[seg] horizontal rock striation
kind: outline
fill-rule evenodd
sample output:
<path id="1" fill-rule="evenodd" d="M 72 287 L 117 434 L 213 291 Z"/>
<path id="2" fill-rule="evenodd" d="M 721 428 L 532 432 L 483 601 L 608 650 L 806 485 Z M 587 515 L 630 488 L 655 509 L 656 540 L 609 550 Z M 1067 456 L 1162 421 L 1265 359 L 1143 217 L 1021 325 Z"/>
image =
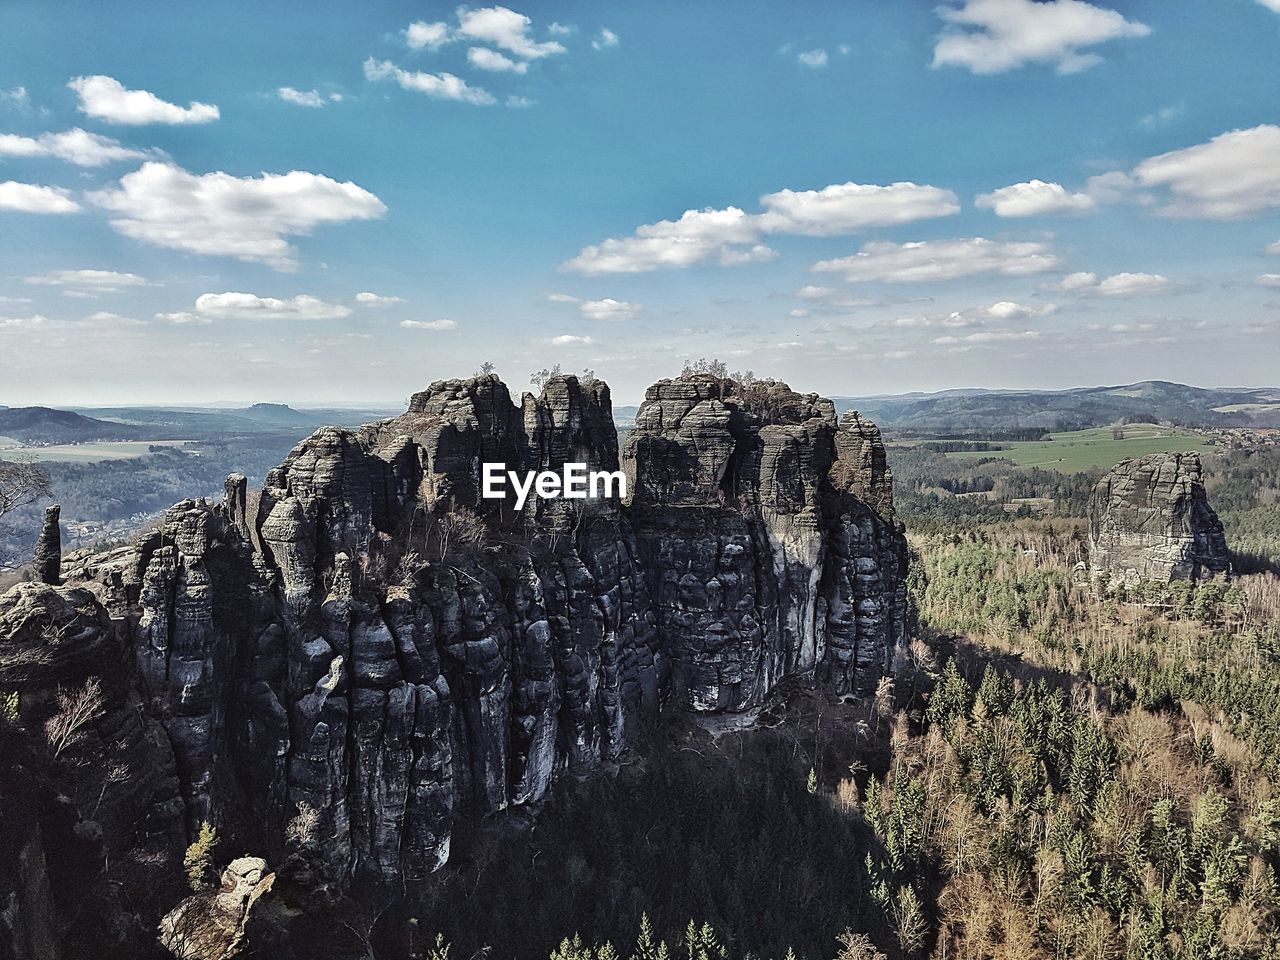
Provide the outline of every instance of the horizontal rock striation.
<path id="1" fill-rule="evenodd" d="M 1133 584 L 1142 580 L 1202 579 L 1229 572 L 1230 559 L 1222 524 L 1207 500 L 1199 455 L 1192 453 L 1159 453 L 1119 463 L 1094 486 L 1089 505 L 1089 565 L 1093 576 L 1108 575 L 1113 583 Z"/>
<path id="2" fill-rule="evenodd" d="M 852 411 L 839 423 L 831 401 L 772 382 L 749 385 L 702 375 L 658 382 L 648 390 L 622 458 L 632 482 L 630 517 L 650 572 L 663 645 L 672 660 L 677 690 L 690 708 L 706 710 L 739 710 L 758 705 L 777 681 L 790 674 L 815 671 L 842 692 L 869 689 L 886 671 L 906 628 L 905 542 L 893 514 L 891 479 L 878 429 Z"/>
<path id="3" fill-rule="evenodd" d="M 664 381 L 651 388 L 621 460 L 607 385 L 558 376 L 517 404 L 497 376 L 437 382 L 413 397 L 405 415 L 352 430 L 322 428 L 300 443 L 269 476 L 256 503 L 239 474 L 228 479 L 224 502 L 182 501 L 135 545 L 65 563 L 69 587 L 31 587 L 75 598 L 132 656 L 127 676 L 149 724 L 162 727 L 188 836 L 206 819 L 276 862 L 299 843 L 319 849 L 332 876 L 381 883 L 423 879 L 447 860 L 454 819 L 540 800 L 558 770 L 587 770 L 623 756 L 643 722 L 672 700 L 696 709 L 743 709 L 758 705 L 781 677 L 811 671 L 843 692 L 869 689 L 887 668 L 906 628 L 905 551 L 879 432 L 853 413 L 838 423 L 831 402 L 775 384 L 745 386 L 704 376 Z M 522 473 L 582 462 L 591 470 L 627 471 L 631 498 L 513 500 L 482 498 L 482 465 L 488 461 Z"/>

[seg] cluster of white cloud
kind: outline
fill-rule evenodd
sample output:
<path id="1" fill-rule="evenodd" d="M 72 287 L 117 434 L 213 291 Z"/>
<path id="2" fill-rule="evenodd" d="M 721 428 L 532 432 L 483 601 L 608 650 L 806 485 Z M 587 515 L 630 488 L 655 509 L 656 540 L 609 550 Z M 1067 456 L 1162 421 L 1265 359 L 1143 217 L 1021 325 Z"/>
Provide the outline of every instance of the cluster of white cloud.
<path id="1" fill-rule="evenodd" d="M 97 295 L 104 293 L 113 293 L 128 288 L 147 286 L 150 282 L 138 274 L 98 269 L 63 269 L 45 274 L 25 277 L 25 282 L 29 284 L 60 287 L 67 296 Z"/>
<path id="2" fill-rule="evenodd" d="M 23 157 L 53 157 L 83 167 L 98 167 L 114 161 L 137 159 L 158 155 L 156 151 L 147 151 L 126 147 L 115 139 L 88 132 L 78 127 L 61 133 L 45 133 L 33 138 L 11 134 L 0 134 L 0 156 Z"/>
<path id="3" fill-rule="evenodd" d="M 728 266 L 774 259 L 777 253 L 761 242 L 768 233 L 832 237 L 868 227 L 899 224 L 952 215 L 961 209 L 952 191 L 905 181 L 886 186 L 849 183 L 830 185 L 819 190 L 797 191 L 786 189 L 760 197 L 764 212 L 750 215 L 738 208 L 686 210 L 678 220 L 666 220 L 638 227 L 630 237 L 612 238 L 583 249 L 579 255 L 562 265 L 563 269 L 590 275 L 645 272 L 663 267 L 684 267 L 713 260 Z"/>
<path id="4" fill-rule="evenodd" d="M 1038 306 L 1030 306 L 1011 301 L 998 301 L 989 305 L 966 308 L 945 314 L 929 314 L 917 316 L 902 316 L 876 325 L 896 329 L 965 328 L 983 327 L 1027 320 L 1050 315 L 1056 311 L 1057 305 L 1051 303 Z"/>
<path id="5" fill-rule="evenodd" d="M 0 182 L 0 210 L 40 214 L 62 214 L 78 212 L 82 207 L 71 197 L 70 191 L 63 188 L 30 184 L 13 181 Z"/>
<path id="6" fill-rule="evenodd" d="M 284 86 L 277 89 L 276 93 L 279 99 L 289 104 L 315 109 L 320 109 L 331 103 L 341 102 L 344 98 L 341 93 L 333 92 L 325 94 L 315 89 L 303 91 L 290 86 Z"/>
<path id="7" fill-rule="evenodd" d="M 1178 290 L 1178 284 L 1165 276 L 1157 274 L 1137 272 L 1120 273 L 1103 278 L 1092 272 L 1075 272 L 1068 275 L 1056 283 L 1045 285 L 1045 289 L 1068 294 L 1114 298 L 1124 298 L 1168 294 Z"/>
<path id="8" fill-rule="evenodd" d="M 585 300 L 563 293 L 551 293 L 547 299 L 552 302 L 577 304 L 581 314 L 590 319 L 600 321 L 617 321 L 631 319 L 641 310 L 640 305 L 612 298 L 592 299 Z"/>
<path id="9" fill-rule="evenodd" d="M 74 77 L 68 85 L 79 97 L 79 110 L 87 115 L 109 123 L 124 125 L 164 124 L 172 125 L 209 123 L 220 118 L 220 111 L 216 105 L 192 101 L 186 108 L 161 99 L 149 91 L 127 89 L 116 79 L 103 75 Z"/>
<path id="10" fill-rule="evenodd" d="M 300 294 L 288 299 L 264 297 L 249 293 L 228 291 L 221 293 L 205 293 L 196 298 L 193 310 L 155 314 L 155 320 L 178 325 L 207 325 L 215 320 L 314 321 L 341 319 L 351 315 L 351 309 L 341 304 L 330 303 L 311 295 Z"/>
<path id="11" fill-rule="evenodd" d="M 113 214 L 112 227 L 125 236 L 154 245 L 206 255 L 230 256 L 242 260 L 267 264 L 280 271 L 297 267 L 294 249 L 285 237 L 307 235 L 319 224 L 381 218 L 387 209 L 377 196 L 351 182 L 339 182 L 325 176 L 302 171 L 240 178 L 221 172 L 198 175 L 168 163 L 150 162 L 120 179 L 118 186 L 88 193 L 89 201 Z"/>
<path id="12" fill-rule="evenodd" d="M 1010 185 L 975 198 L 975 206 L 990 209 L 999 217 L 1014 218 L 1063 213 L 1081 212 L 1095 208 L 1095 199 L 1087 193 L 1070 193 L 1061 184 L 1034 179 L 1027 182 Z"/>
<path id="13" fill-rule="evenodd" d="M 351 309 L 341 304 L 329 303 L 316 297 L 304 294 L 285 300 L 239 292 L 203 293 L 195 302 L 196 314 L 218 319 L 307 320 L 339 319 L 350 315 Z"/>
<path id="14" fill-rule="evenodd" d="M 449 43 L 467 43 L 466 63 L 473 68 L 488 73 L 527 74 L 533 62 L 568 52 L 566 46 L 557 39 L 535 39 L 533 21 L 526 15 L 502 6 L 471 9 L 460 5 L 455 12 L 455 23 L 415 21 L 404 30 L 405 43 L 413 51 L 437 51 Z M 406 70 L 392 61 L 369 58 L 364 65 L 365 77 L 372 81 L 393 80 L 404 89 L 419 92 L 436 99 L 451 100 L 482 106 L 497 104 L 498 98 L 487 90 L 452 73 Z M 602 50 L 618 46 L 621 39 L 612 31 L 602 27 L 592 42 L 593 49 Z M 545 31 L 555 37 L 564 37 L 574 32 L 572 27 L 553 22 Z M 525 97 L 510 94 L 504 102 L 511 107 L 529 106 L 531 101 Z"/>
<path id="15" fill-rule="evenodd" d="M 828 53 L 825 49 L 820 48 L 801 52 L 797 56 L 797 60 L 801 65 L 815 69 L 819 69 L 827 66 L 829 61 Z"/>
<path id="16" fill-rule="evenodd" d="M 1049 271 L 1058 265 L 1058 259 L 1046 242 L 1005 242 L 976 237 L 961 239 L 899 243 L 880 241 L 866 243 L 854 256 L 819 261 L 811 268 L 816 272 L 837 273 L 849 282 L 879 281 L 893 283 L 942 281 L 987 273 L 1009 276 L 1023 276 Z"/>
<path id="17" fill-rule="evenodd" d="M 406 302 L 405 299 L 397 296 L 386 296 L 367 291 L 356 293 L 355 301 L 362 306 L 373 307 L 385 307 Z"/>
<path id="18" fill-rule="evenodd" d="M 1078 0 L 965 0 L 958 6 L 941 6 L 938 13 L 948 25 L 935 45 L 933 67 L 954 66 L 966 68 L 977 74 L 998 74 L 1032 63 L 1053 65 L 1060 74 L 1078 73 L 1102 61 L 1100 56 L 1084 49 L 1115 39 L 1147 37 L 1151 31 L 1147 25 L 1127 19 L 1118 12 Z"/>
<path id="19" fill-rule="evenodd" d="M 372 81 L 392 79 L 403 89 L 422 93 L 434 99 L 458 101 L 475 105 L 494 105 L 498 100 L 485 89 L 469 85 L 465 80 L 449 72 L 434 73 L 404 70 L 390 61 L 378 61 L 370 57 L 363 65 L 365 78 Z"/>

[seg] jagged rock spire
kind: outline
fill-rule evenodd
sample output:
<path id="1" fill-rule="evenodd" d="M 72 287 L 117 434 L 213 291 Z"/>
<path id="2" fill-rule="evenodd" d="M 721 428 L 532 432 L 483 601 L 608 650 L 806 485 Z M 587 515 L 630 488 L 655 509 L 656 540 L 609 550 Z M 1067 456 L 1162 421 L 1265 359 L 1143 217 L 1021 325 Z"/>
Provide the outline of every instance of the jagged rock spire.
<path id="1" fill-rule="evenodd" d="M 56 585 L 61 584 L 61 556 L 60 505 L 55 504 L 46 508 L 42 528 L 34 550 L 33 559 L 38 579 L 45 584 Z"/>

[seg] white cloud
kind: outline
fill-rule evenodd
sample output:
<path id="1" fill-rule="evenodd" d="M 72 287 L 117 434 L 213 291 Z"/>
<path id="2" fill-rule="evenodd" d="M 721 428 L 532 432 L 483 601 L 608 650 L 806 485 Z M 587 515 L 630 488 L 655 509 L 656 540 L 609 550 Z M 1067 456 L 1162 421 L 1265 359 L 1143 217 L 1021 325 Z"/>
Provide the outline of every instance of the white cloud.
<path id="1" fill-rule="evenodd" d="M 1178 286 L 1170 279 L 1162 275 L 1146 273 L 1121 273 L 1104 278 L 1098 285 L 1097 290 L 1100 296 L 1121 298 L 1125 297 L 1169 293 Z"/>
<path id="2" fill-rule="evenodd" d="M 1255 284 L 1266 287 L 1280 287 L 1280 274 L 1272 273 L 1266 273 L 1255 278 Z"/>
<path id="3" fill-rule="evenodd" d="M 1133 179 L 1143 187 L 1168 189 L 1169 200 L 1159 211 L 1170 216 L 1212 219 L 1236 219 L 1280 208 L 1280 125 L 1262 125 L 1223 133 L 1206 143 L 1152 157 L 1139 164 L 1132 173 Z"/>
<path id="4" fill-rule="evenodd" d="M 228 256 L 246 261 L 265 263 L 280 271 L 296 268 L 295 250 L 285 237 L 309 234 L 320 224 L 380 218 L 387 208 L 375 195 L 354 184 L 303 171 L 238 178 L 222 172 L 197 175 L 171 164 L 150 162 L 120 179 L 118 187 L 88 194 L 91 202 L 120 216 L 110 222 L 118 233 L 150 244 L 207 255 Z"/>
<path id="5" fill-rule="evenodd" d="M 54 157 L 80 166 L 94 167 L 118 160 L 139 159 L 153 155 L 155 151 L 144 151 L 123 146 L 115 139 L 91 133 L 79 128 L 74 128 L 62 133 L 44 133 L 35 138 L 9 134 L 0 134 L 0 156 L 39 157 Z"/>
<path id="6" fill-rule="evenodd" d="M 684 211 L 680 218 L 639 226 L 631 237 L 612 238 L 583 249 L 578 256 L 565 263 L 561 268 L 587 274 L 644 272 L 664 267 L 685 267 L 713 260 L 728 266 L 776 259 L 777 253 L 759 241 L 768 233 L 830 236 L 852 232 L 865 227 L 899 224 L 956 213 L 960 208 L 953 193 L 933 186 L 904 182 L 885 186 L 850 183 L 830 185 L 819 190 L 797 191 L 786 189 L 759 198 L 766 212 L 752 215 L 736 207 Z"/>
<path id="7" fill-rule="evenodd" d="M 75 77 L 67 85 L 79 95 L 79 110 L 87 115 L 109 123 L 133 125 L 154 124 L 203 124 L 219 119 L 221 113 L 216 105 L 194 102 L 185 108 L 161 99 L 149 91 L 127 89 L 120 82 L 109 76 L 97 75 Z"/>
<path id="8" fill-rule="evenodd" d="M 523 75 L 528 69 L 528 61 L 517 61 L 489 48 L 479 47 L 470 47 L 467 52 L 467 58 L 469 63 L 476 68 L 492 72 L 509 72 Z"/>
<path id="9" fill-rule="evenodd" d="M 552 344 L 561 346 L 574 345 L 589 345 L 595 342 L 593 338 L 589 336 L 567 335 L 554 336 L 551 340 Z"/>
<path id="10" fill-rule="evenodd" d="M 576 26 L 569 24 L 563 24 L 556 22 L 552 22 L 547 28 L 549 33 L 555 36 L 568 36 L 573 34 L 577 30 Z"/>
<path id="11" fill-rule="evenodd" d="M 1260 4 L 1268 9 L 1278 13 L 1280 13 L 1280 0 L 1257 0 Z"/>
<path id="12" fill-rule="evenodd" d="M 932 339 L 935 344 L 944 345 L 962 343 L 980 343 L 1005 342 L 1036 339 L 1041 335 L 1038 331 L 1026 330 L 1022 331 L 980 331 L 961 336 L 953 335 L 945 335 Z"/>
<path id="13" fill-rule="evenodd" d="M 0 316 L 0 328 L 41 326 L 48 322 L 47 318 L 41 315 L 34 315 L 25 317 L 16 317 Z"/>
<path id="14" fill-rule="evenodd" d="M 1006 321 L 1017 319 L 1027 319 L 1045 311 L 1008 301 L 999 301 L 980 311 L 986 316 L 996 320 Z"/>
<path id="15" fill-rule="evenodd" d="M 601 321 L 613 321 L 629 319 L 635 315 L 640 309 L 639 305 L 610 298 L 582 302 L 579 308 L 581 313 L 591 319 Z"/>
<path id="16" fill-rule="evenodd" d="M 181 326 L 186 325 L 208 325 L 212 323 L 212 319 L 207 316 L 202 316 L 191 312 L 179 311 L 180 312 L 156 313 L 153 318 L 158 322 Z"/>
<path id="17" fill-rule="evenodd" d="M 767 210 L 753 222 L 763 232 L 826 236 L 845 234 L 867 227 L 903 224 L 925 219 L 948 216 L 959 212 L 960 208 L 954 192 L 929 185 L 898 181 L 888 186 L 850 183 L 828 185 L 820 190 L 797 191 L 786 189 L 759 198 Z"/>
<path id="18" fill-rule="evenodd" d="M 514 108 L 518 109 L 530 107 L 536 102 L 530 98 L 524 96 L 510 95 L 505 99 L 505 105 L 510 108 Z"/>
<path id="19" fill-rule="evenodd" d="M 379 61 L 369 58 L 363 64 L 364 74 L 368 80 L 374 81 L 394 79 L 402 89 L 422 93 L 434 99 L 458 101 L 478 105 L 491 105 L 497 102 L 494 96 L 482 88 L 470 86 L 465 80 L 447 72 L 435 73 L 405 71 L 389 61 Z"/>
<path id="20" fill-rule="evenodd" d="M 606 28 L 602 27 L 597 36 L 592 42 L 592 46 L 596 51 L 617 47 L 620 42 L 619 36 L 614 32 Z"/>
<path id="21" fill-rule="evenodd" d="M 976 74 L 998 74 L 1032 63 L 1053 64 L 1059 74 L 1075 74 L 1100 62 L 1100 57 L 1083 49 L 1114 39 L 1144 37 L 1152 32 L 1145 24 L 1127 20 L 1118 12 L 1078 0 L 963 0 L 960 6 L 940 6 L 939 14 L 948 24 L 934 50 L 933 67 L 956 66 L 967 68 Z"/>
<path id="22" fill-rule="evenodd" d="M 797 57 L 798 62 L 804 66 L 816 69 L 826 67 L 828 63 L 828 55 L 825 49 L 820 48 L 799 53 Z"/>
<path id="23" fill-rule="evenodd" d="M 760 236 L 753 219 L 738 208 L 688 210 L 677 220 L 641 225 L 632 237 L 605 240 L 602 244 L 587 246 L 577 257 L 563 265 L 563 269 L 589 274 L 644 272 L 662 267 L 683 267 L 718 257 L 723 265 L 732 265 L 770 256 L 773 252 L 760 245 L 739 249 L 730 245 L 751 244 Z"/>
<path id="24" fill-rule="evenodd" d="M 1176 283 L 1163 275 L 1138 272 L 1120 273 L 1103 278 L 1092 272 L 1076 272 L 1066 276 L 1059 282 L 1045 285 L 1044 289 L 1080 295 L 1116 298 L 1157 295 L 1174 292 L 1179 288 Z"/>
<path id="25" fill-rule="evenodd" d="M 32 284 L 63 287 L 97 293 L 114 292 L 127 287 L 145 286 L 149 283 L 144 277 L 132 273 L 95 269 L 80 269 L 78 270 L 58 270 L 42 275 L 25 277 L 25 283 Z"/>
<path id="26" fill-rule="evenodd" d="M 288 103 L 314 109 L 322 108 L 330 102 L 339 102 L 343 99 L 341 94 L 333 93 L 326 95 L 315 89 L 304 91 L 288 86 L 278 88 L 276 92 L 279 99 Z"/>
<path id="27" fill-rule="evenodd" d="M 898 317 L 891 320 L 877 322 L 874 326 L 898 329 L 963 328 L 985 327 L 1050 315 L 1057 310 L 1056 304 L 1046 304 L 1040 307 L 1029 306 L 1010 301 L 999 301 L 986 306 L 971 307 L 942 314 Z"/>
<path id="28" fill-rule="evenodd" d="M 551 302 L 564 303 L 575 303 L 579 302 L 579 298 L 567 294 L 554 292 L 547 295 L 547 300 Z"/>
<path id="29" fill-rule="evenodd" d="M 455 321 L 447 319 L 442 319 L 433 321 L 404 320 L 400 322 L 400 327 L 408 329 L 416 329 L 436 331 L 444 331 L 457 329 L 458 325 Z"/>
<path id="30" fill-rule="evenodd" d="M 239 292 L 204 293 L 195 301 L 195 311 L 198 315 L 215 319 L 314 320 L 339 319 L 350 315 L 351 309 L 339 304 L 328 303 L 311 295 L 299 295 L 287 300 Z"/>
<path id="31" fill-rule="evenodd" d="M 20 108 L 26 107 L 29 103 L 29 96 L 28 92 L 24 86 L 19 86 L 6 90 L 0 89 L 0 103 L 8 103 Z"/>
<path id="32" fill-rule="evenodd" d="M 898 243 L 880 241 L 867 243 L 854 256 L 820 261 L 813 266 L 814 271 L 842 274 L 848 282 L 876 281 L 893 282 L 935 282 L 986 273 L 994 273 L 1006 276 L 1022 276 L 1050 270 L 1059 262 L 1047 244 L 1039 242 L 1000 242 L 979 238 Z"/>
<path id="33" fill-rule="evenodd" d="M 1010 185 L 976 197 L 975 202 L 976 207 L 991 209 L 997 216 L 1011 218 L 1061 213 L 1078 212 L 1091 209 L 1096 205 L 1094 199 L 1086 193 L 1070 193 L 1059 184 L 1035 179 L 1027 182 Z"/>
<path id="34" fill-rule="evenodd" d="M 835 288 L 813 285 L 805 285 L 795 291 L 795 296 L 799 298 L 812 300 L 825 299 L 833 296 L 838 292 Z"/>
<path id="35" fill-rule="evenodd" d="M 358 304 L 371 307 L 382 307 L 406 302 L 404 298 L 393 296 L 385 296 L 366 291 L 357 293 L 355 300 Z"/>
<path id="36" fill-rule="evenodd" d="M 450 32 L 448 24 L 443 22 L 426 22 L 418 21 L 410 24 L 405 32 L 407 45 L 412 49 L 419 50 L 424 48 L 435 49 L 442 45 L 450 40 Z"/>
<path id="37" fill-rule="evenodd" d="M 490 43 L 524 59 L 537 59 L 565 52 L 565 47 L 557 41 L 535 42 L 530 35 L 532 23 L 529 17 L 501 6 L 475 9 L 458 8 L 458 34 L 469 39 Z"/>
<path id="38" fill-rule="evenodd" d="M 1276 241 L 1276 242 L 1269 244 L 1265 249 L 1268 254 L 1280 254 L 1280 241 Z"/>
<path id="39" fill-rule="evenodd" d="M 0 182 L 0 211 L 6 210 L 40 214 L 61 214 L 78 212 L 81 208 L 71 197 L 70 191 L 63 188 L 43 186 L 10 181 Z"/>

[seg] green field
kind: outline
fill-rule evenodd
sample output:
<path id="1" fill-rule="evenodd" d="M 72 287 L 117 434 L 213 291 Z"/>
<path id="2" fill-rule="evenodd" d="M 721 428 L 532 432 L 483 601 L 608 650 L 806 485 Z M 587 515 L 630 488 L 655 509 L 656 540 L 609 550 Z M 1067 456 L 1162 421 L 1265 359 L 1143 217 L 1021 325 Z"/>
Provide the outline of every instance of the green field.
<path id="1" fill-rule="evenodd" d="M 120 459 L 130 459 L 147 456 L 149 446 L 162 446 L 179 447 L 189 441 L 183 440 L 145 440 L 143 441 L 89 442 L 78 444 L 65 444 L 45 446 L 24 446 L 14 443 L 6 445 L 0 440 L 0 458 L 25 457 L 39 461 L 84 463 Z"/>
<path id="2" fill-rule="evenodd" d="M 1159 452 L 1178 451 L 1202 451 L 1209 448 L 1207 441 L 1195 432 L 1141 424 L 1123 426 L 1124 439 L 1115 439 L 1111 427 L 1052 434 L 1048 440 L 1009 443 L 1006 450 L 983 452 L 970 451 L 951 453 L 947 456 L 963 459 L 998 457 L 1010 460 L 1021 466 L 1032 466 L 1068 473 L 1085 471 L 1094 468 L 1109 468 L 1119 461 Z"/>

